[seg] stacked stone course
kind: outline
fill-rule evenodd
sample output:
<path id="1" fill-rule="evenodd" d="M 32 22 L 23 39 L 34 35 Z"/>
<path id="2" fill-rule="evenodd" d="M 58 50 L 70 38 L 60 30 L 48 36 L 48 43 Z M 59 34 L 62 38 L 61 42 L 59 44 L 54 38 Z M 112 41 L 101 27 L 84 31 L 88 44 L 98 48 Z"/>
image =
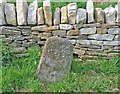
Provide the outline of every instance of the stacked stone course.
<path id="1" fill-rule="evenodd" d="M 94 12 L 93 10 L 88 11 L 89 7 L 90 7 L 94 8 L 93 4 L 89 5 L 86 6 L 86 9 L 78 8 L 76 3 L 71 3 L 67 5 L 69 6 L 64 6 L 61 8 L 56 8 L 54 14 L 52 14 L 51 8 L 49 0 L 44 1 L 43 6 L 43 7 L 38 8 L 38 1 L 36 0 L 28 6 L 27 2 L 25 1 L 21 1 L 17 0 L 16 3 L 16 10 L 14 4 L 6 3 L 4 1 L 4 4 L 0 4 L 2 11 L 0 11 L 0 20 L 2 20 L 0 24 L 0 36 L 5 43 L 10 46 L 10 51 L 14 53 L 17 56 L 27 56 L 27 49 L 32 45 L 38 45 L 41 47 L 43 47 L 47 38 L 54 36 L 57 36 L 68 39 L 74 46 L 74 48 L 73 53 L 77 55 L 81 58 L 91 58 L 99 56 L 108 57 L 108 58 L 112 57 L 120 52 L 120 19 L 119 21 L 120 15 L 119 10 L 116 9 L 118 8 L 109 7 L 104 10 L 100 8 L 96 8 Z M 120 2 L 119 0 L 116 6 L 116 7 L 120 8 Z M 88 1 L 92 3 L 92 0 Z M 11 13 L 7 12 L 10 11 Z"/>

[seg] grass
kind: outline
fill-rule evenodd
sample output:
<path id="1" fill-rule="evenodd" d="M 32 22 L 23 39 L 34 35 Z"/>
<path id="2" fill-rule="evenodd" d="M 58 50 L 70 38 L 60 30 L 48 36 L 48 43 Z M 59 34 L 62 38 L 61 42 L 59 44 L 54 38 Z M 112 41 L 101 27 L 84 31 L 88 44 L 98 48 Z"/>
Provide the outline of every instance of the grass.
<path id="1" fill-rule="evenodd" d="M 86 60 L 80 61 L 78 58 L 74 57 L 72 65 L 71 73 L 61 82 L 58 83 L 48 84 L 41 83 L 37 78 L 36 74 L 36 70 L 39 63 L 40 55 L 41 57 L 41 52 L 40 48 L 35 46 L 28 49 L 29 57 L 27 58 L 18 58 L 12 57 L 12 62 L 7 62 L 6 66 L 3 66 L 2 69 L 2 88 L 3 92 L 77 92 L 113 92 L 118 91 L 118 62 L 119 58 L 117 57 L 114 58 L 109 61 L 106 60 L 102 58 L 98 58 L 98 60 L 94 62 L 89 62 Z"/>

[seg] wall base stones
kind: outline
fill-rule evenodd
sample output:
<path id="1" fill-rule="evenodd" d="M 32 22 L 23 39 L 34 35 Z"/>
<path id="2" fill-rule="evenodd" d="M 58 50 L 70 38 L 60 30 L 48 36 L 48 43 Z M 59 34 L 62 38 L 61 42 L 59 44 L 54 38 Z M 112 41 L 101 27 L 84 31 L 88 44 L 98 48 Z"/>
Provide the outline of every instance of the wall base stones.
<path id="1" fill-rule="evenodd" d="M 120 25 L 116 24 L 112 25 L 104 24 L 99 24 L 99 26 L 95 24 L 88 24 L 80 25 L 79 29 L 72 28 L 76 25 L 65 24 L 59 24 L 61 25 L 53 26 L 48 26 L 44 25 L 36 26 L 30 27 L 32 26 L 16 26 L 18 27 L 12 26 L 1 26 L 0 29 L 0 36 L 5 43 L 11 48 L 10 51 L 14 53 L 17 56 L 27 56 L 27 48 L 34 44 L 38 45 L 41 47 L 43 47 L 47 39 L 53 36 L 56 36 L 67 39 L 68 40 L 73 44 L 74 48 L 73 53 L 77 55 L 81 58 L 95 58 L 98 56 L 100 56 L 110 58 L 114 56 L 114 55 L 118 55 L 118 54 L 120 51 L 120 37 L 119 39 L 120 33 Z M 77 25 L 79 24 L 75 24 Z"/>

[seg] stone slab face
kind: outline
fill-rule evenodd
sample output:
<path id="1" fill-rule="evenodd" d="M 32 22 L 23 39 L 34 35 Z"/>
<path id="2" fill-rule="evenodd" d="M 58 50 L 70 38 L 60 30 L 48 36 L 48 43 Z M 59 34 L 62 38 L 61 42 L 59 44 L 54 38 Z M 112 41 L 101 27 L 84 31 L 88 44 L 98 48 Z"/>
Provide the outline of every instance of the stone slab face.
<path id="1" fill-rule="evenodd" d="M 73 29 L 73 26 L 70 24 L 60 24 L 59 26 L 61 30 L 68 30 Z"/>
<path id="2" fill-rule="evenodd" d="M 117 13 L 117 15 L 116 22 L 120 22 L 120 0 L 119 0 L 117 6 L 116 4 L 115 9 Z"/>
<path id="3" fill-rule="evenodd" d="M 5 12 L 7 24 L 12 25 L 17 25 L 16 18 L 16 14 L 15 5 L 14 4 L 6 3 L 5 6 Z"/>
<path id="4" fill-rule="evenodd" d="M 63 6 L 61 9 L 61 23 L 68 23 L 68 19 L 67 14 L 68 14 L 67 7 L 68 6 Z"/>
<path id="5" fill-rule="evenodd" d="M 71 3 L 69 4 L 68 4 L 67 8 L 68 6 L 67 10 L 68 8 L 68 20 L 69 24 L 75 24 L 76 20 L 76 17 L 77 5 L 76 3 Z"/>
<path id="6" fill-rule="evenodd" d="M 59 25 L 60 23 L 60 16 L 61 12 L 60 8 L 56 8 L 55 10 L 54 17 L 54 22 L 53 20 L 54 25 Z"/>
<path id="7" fill-rule="evenodd" d="M 95 34 L 93 35 L 89 35 L 88 37 L 89 39 L 102 40 L 113 40 L 114 39 L 114 35 L 108 34 Z"/>
<path id="8" fill-rule="evenodd" d="M 34 2 L 29 5 L 28 10 L 28 14 L 27 19 L 28 25 L 36 25 L 37 23 L 37 15 L 38 1 L 36 0 Z"/>
<path id="9" fill-rule="evenodd" d="M 82 23 L 86 23 L 87 17 L 87 13 L 85 9 L 80 8 L 78 9 L 77 9 L 76 22 L 77 24 Z"/>
<path id="10" fill-rule="evenodd" d="M 50 0 L 47 0 L 43 1 L 43 7 L 45 20 L 45 24 L 47 24 L 49 26 L 53 25 L 52 24 L 52 13 L 51 9 Z"/>
<path id="11" fill-rule="evenodd" d="M 73 47 L 72 45 L 68 40 L 57 37 L 52 37 L 48 39 L 45 44 L 42 55 L 40 61 L 37 71 L 38 78 L 42 81 L 45 82 L 57 82 L 63 80 L 68 73 L 70 72 L 72 60 L 73 54 Z"/>
<path id="12" fill-rule="evenodd" d="M 96 22 L 100 23 L 104 23 L 104 10 L 103 12 L 102 8 L 96 8 L 95 11 L 95 16 Z"/>
<path id="13" fill-rule="evenodd" d="M 5 25 L 6 24 L 5 17 L 5 6 L 6 2 L 2 2 L 1 0 L 0 5 L 0 25 Z"/>
<path id="14" fill-rule="evenodd" d="M 26 0 L 16 0 L 16 5 L 17 15 L 17 19 L 18 25 L 27 25 L 27 17 L 28 5 Z"/>
<path id="15" fill-rule="evenodd" d="M 116 14 L 115 8 L 114 8 L 110 6 L 104 9 L 106 22 L 108 24 L 114 24 L 115 22 L 116 16 L 115 18 Z"/>
<path id="16" fill-rule="evenodd" d="M 86 7 L 87 13 L 88 17 L 87 15 L 88 19 L 88 23 L 90 23 L 94 22 L 94 8 L 93 1 L 92 0 L 88 0 L 87 3 Z"/>
<path id="17" fill-rule="evenodd" d="M 31 30 L 36 31 L 45 31 L 45 28 L 48 26 L 44 25 L 40 25 L 42 26 L 35 26 L 31 28 Z"/>
<path id="18" fill-rule="evenodd" d="M 119 27 L 117 28 L 109 28 L 108 33 L 111 34 L 116 34 L 120 35 L 120 28 Z"/>
<path id="19" fill-rule="evenodd" d="M 39 7 L 37 11 L 38 19 L 38 25 L 40 25 L 44 24 L 44 15 L 43 8 L 41 6 L 40 9 Z"/>
<path id="20" fill-rule="evenodd" d="M 82 35 L 95 34 L 96 32 L 96 27 L 92 27 L 94 28 L 84 28 L 80 29 L 80 34 Z"/>

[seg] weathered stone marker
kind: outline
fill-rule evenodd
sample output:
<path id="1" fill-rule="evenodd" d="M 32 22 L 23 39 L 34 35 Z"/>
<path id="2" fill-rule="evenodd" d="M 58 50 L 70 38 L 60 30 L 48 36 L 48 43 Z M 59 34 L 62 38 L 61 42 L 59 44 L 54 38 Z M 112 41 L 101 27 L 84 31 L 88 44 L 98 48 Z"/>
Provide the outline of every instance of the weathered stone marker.
<path id="1" fill-rule="evenodd" d="M 42 81 L 45 82 L 57 82 L 63 80 L 68 73 L 70 72 L 72 60 L 73 54 L 73 47 L 71 43 L 66 39 L 61 38 L 57 37 L 52 37 L 47 40 L 45 45 L 43 51 L 40 61 L 37 71 L 38 78 Z"/>

